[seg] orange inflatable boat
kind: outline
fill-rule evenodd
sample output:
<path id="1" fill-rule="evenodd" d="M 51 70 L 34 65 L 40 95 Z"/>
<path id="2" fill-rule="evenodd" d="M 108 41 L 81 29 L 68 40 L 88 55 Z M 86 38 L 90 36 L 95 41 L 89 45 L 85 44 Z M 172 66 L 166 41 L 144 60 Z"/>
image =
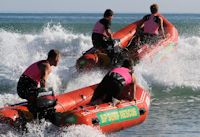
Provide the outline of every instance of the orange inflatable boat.
<path id="1" fill-rule="evenodd" d="M 164 27 L 166 38 L 164 39 L 159 39 L 156 43 L 149 45 L 151 44 L 143 44 L 136 48 L 134 46 L 134 43 L 131 42 L 134 41 L 137 25 L 141 23 L 142 20 L 137 21 L 125 27 L 118 31 L 113 34 L 114 42 L 118 44 L 115 44 L 123 49 L 128 49 L 129 57 L 133 59 L 134 61 L 136 60 L 138 61 L 145 57 L 145 56 L 150 57 L 154 56 L 154 55 L 162 59 L 166 54 L 168 52 L 174 49 L 175 45 L 177 45 L 178 39 L 178 34 L 177 30 L 167 19 L 162 16 L 160 16 L 163 20 Z M 112 62 L 110 63 L 104 63 L 106 59 L 107 62 L 108 62 L 109 57 L 103 57 L 97 53 L 95 51 L 92 47 L 91 49 L 87 51 L 77 60 L 76 65 L 77 70 L 89 70 L 95 68 L 107 68 L 113 65 Z M 132 46 L 129 45 L 133 44 Z"/>
<path id="2" fill-rule="evenodd" d="M 141 86 L 137 85 L 136 91 L 134 93 L 134 100 L 129 100 L 130 93 L 132 88 L 128 87 L 125 89 L 121 96 L 121 102 L 115 105 L 112 103 L 106 103 L 94 106 L 87 105 L 90 101 L 94 92 L 96 85 L 91 86 L 80 89 L 70 92 L 53 96 L 55 95 L 45 95 L 38 98 L 37 104 L 39 112 L 38 114 L 38 118 L 44 118 L 48 120 L 54 124 L 58 126 L 68 126 L 74 124 L 84 124 L 89 125 L 98 129 L 105 133 L 116 131 L 142 123 L 146 118 L 148 116 L 150 104 L 150 95 L 148 91 L 144 90 Z M 26 102 L 17 104 L 4 106 L 5 107 L 0 108 L 0 122 L 8 124 L 15 127 L 20 128 L 25 127 L 27 122 L 34 120 L 32 113 L 29 110 Z"/>

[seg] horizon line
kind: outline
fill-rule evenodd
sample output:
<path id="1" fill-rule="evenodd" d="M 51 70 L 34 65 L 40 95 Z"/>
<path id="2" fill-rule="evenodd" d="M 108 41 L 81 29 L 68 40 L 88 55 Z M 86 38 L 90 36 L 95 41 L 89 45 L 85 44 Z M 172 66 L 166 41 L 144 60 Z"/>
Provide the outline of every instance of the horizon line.
<path id="1" fill-rule="evenodd" d="M 101 12 L 50 12 L 46 11 L 42 12 L 41 11 L 37 12 L 1 12 L 0 10 L 0 14 L 104 14 Z M 148 12 L 115 12 L 115 14 L 151 14 Z M 159 14 L 200 14 L 200 13 L 190 12 L 181 13 L 179 12 L 163 12 Z"/>

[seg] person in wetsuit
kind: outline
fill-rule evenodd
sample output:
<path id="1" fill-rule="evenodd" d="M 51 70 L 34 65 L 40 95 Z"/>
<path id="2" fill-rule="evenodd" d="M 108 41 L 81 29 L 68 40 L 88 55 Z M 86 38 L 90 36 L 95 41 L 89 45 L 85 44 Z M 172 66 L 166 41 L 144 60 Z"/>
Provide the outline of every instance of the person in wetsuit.
<path id="1" fill-rule="evenodd" d="M 150 7 L 151 14 L 145 15 L 142 20 L 140 24 L 139 23 L 137 27 L 137 31 L 138 41 L 139 43 L 144 44 L 148 43 L 149 44 L 153 44 L 157 42 L 160 38 L 166 38 L 165 33 L 163 25 L 163 20 L 159 13 L 158 12 L 158 8 L 159 8 L 157 4 L 152 4 Z M 161 32 L 161 34 L 159 34 L 159 29 Z M 143 29 L 143 31 L 140 30 Z"/>
<path id="2" fill-rule="evenodd" d="M 52 70 L 52 66 L 57 66 L 59 62 L 60 58 L 60 54 L 58 50 L 53 49 L 48 52 L 48 56 L 46 60 L 42 60 L 34 63 L 27 68 L 20 77 L 17 86 L 17 92 L 20 98 L 25 99 L 28 101 L 28 107 L 31 113 L 32 112 L 34 116 L 35 117 L 37 113 L 37 98 L 39 93 L 41 92 L 45 92 L 47 90 L 43 89 L 46 87 L 46 82 L 48 77 Z"/>
<path id="3" fill-rule="evenodd" d="M 132 69 L 132 61 L 128 59 L 125 59 L 120 67 L 115 68 L 108 72 L 100 83 L 95 90 L 92 98 L 89 104 L 92 105 L 94 105 L 102 103 L 112 102 L 112 100 L 113 98 L 118 99 L 120 99 L 120 96 L 124 88 L 125 87 L 131 84 L 134 92 L 136 89 L 136 80 L 133 74 Z M 133 99 L 133 92 L 131 92 L 130 98 Z"/>
<path id="4" fill-rule="evenodd" d="M 104 17 L 98 21 L 96 23 L 93 29 L 92 36 L 92 41 L 94 48 L 99 50 L 103 52 L 106 52 L 108 45 L 114 44 L 113 43 L 112 39 L 111 24 L 112 18 L 114 13 L 113 12 L 111 9 L 107 9 L 104 13 Z"/>

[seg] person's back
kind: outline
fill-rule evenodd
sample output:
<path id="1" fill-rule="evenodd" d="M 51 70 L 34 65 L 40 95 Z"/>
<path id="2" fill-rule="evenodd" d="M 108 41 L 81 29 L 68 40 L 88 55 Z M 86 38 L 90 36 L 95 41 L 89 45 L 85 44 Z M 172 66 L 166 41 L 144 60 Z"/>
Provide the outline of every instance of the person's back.
<path id="1" fill-rule="evenodd" d="M 135 88 L 135 82 L 136 82 L 131 70 L 132 70 L 132 63 L 130 60 L 126 59 L 123 63 L 121 67 L 118 67 L 113 69 L 106 74 L 106 75 L 97 87 L 91 100 L 91 104 L 93 105 L 101 103 L 111 102 L 113 97 L 114 98 L 118 99 L 121 97 L 119 97 L 125 86 L 126 87 L 127 85 L 134 84 L 134 90 Z"/>
<path id="2" fill-rule="evenodd" d="M 92 34 L 92 42 L 95 48 L 102 50 L 105 50 L 107 47 L 109 39 L 112 39 L 111 25 L 112 18 L 113 14 L 113 11 L 109 9 L 107 9 L 104 13 L 104 17 L 98 21 L 96 23 L 93 29 Z"/>
<path id="3" fill-rule="evenodd" d="M 146 33 L 154 35 L 158 35 L 159 33 L 159 21 L 160 23 L 159 17 L 152 14 L 153 15 L 148 15 L 144 17 L 146 21 L 144 23 L 144 33 Z"/>
<path id="4" fill-rule="evenodd" d="M 131 45 L 138 47 L 141 45 L 146 44 L 151 44 L 149 45 L 156 43 L 159 39 L 164 38 L 165 38 L 165 33 L 163 24 L 163 20 L 159 13 L 158 12 L 158 5 L 156 4 L 152 4 L 150 7 L 151 13 L 144 16 L 140 23 L 138 24 L 134 40 L 132 40 L 132 44 Z M 161 31 L 161 35 L 160 33 Z"/>
<path id="5" fill-rule="evenodd" d="M 111 24 L 111 21 L 105 18 L 103 18 L 98 21 L 96 23 L 92 31 L 94 35 L 95 34 L 98 35 L 102 37 L 108 38 L 109 37 L 106 33 L 106 29 L 109 29 Z"/>
<path id="6" fill-rule="evenodd" d="M 144 34 L 157 35 L 159 35 L 159 29 L 161 29 L 163 37 L 165 37 L 163 25 L 163 21 L 158 12 L 158 6 L 157 4 L 153 4 L 150 6 L 151 14 L 145 16 L 144 15 L 143 20 Z"/>

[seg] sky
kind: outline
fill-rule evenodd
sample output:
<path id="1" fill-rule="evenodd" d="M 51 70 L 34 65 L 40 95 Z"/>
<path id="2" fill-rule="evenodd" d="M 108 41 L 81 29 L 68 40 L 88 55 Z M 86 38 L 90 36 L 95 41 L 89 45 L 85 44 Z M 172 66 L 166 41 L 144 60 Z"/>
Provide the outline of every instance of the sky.
<path id="1" fill-rule="evenodd" d="M 159 6 L 159 11 L 162 13 L 200 13 L 200 0 L 0 0 L 0 13 L 33 13 L 87 13 L 101 13 L 105 11 L 105 9 L 111 8 L 114 12 L 119 13 L 148 13 L 149 11 L 149 6 L 154 3 L 157 3 Z"/>

